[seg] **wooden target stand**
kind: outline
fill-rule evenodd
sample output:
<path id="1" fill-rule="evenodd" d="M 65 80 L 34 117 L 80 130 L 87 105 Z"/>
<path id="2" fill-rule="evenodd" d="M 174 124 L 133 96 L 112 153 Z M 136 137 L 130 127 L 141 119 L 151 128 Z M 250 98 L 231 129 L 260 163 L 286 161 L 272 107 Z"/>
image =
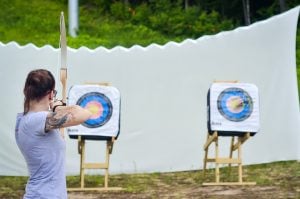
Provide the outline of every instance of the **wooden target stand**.
<path id="1" fill-rule="evenodd" d="M 113 146 L 113 145 L 115 141 L 115 137 L 111 137 L 111 140 L 105 140 L 106 144 L 105 161 L 101 163 L 89 163 L 85 162 L 85 153 L 86 143 L 82 136 L 78 136 L 78 152 L 80 155 L 80 187 L 76 188 L 69 188 L 66 190 L 71 191 L 120 191 L 124 189 L 120 187 L 109 187 L 108 185 L 109 173 L 109 165 L 110 155 L 112 154 Z M 84 174 L 86 169 L 103 169 L 105 170 L 104 181 L 104 186 L 102 187 L 85 187 L 85 182 L 84 180 L 85 174 Z M 107 83 L 86 83 L 89 84 L 96 84 L 104 86 L 108 86 L 111 84 Z"/>
<path id="2" fill-rule="evenodd" d="M 207 186 L 212 185 L 256 185 L 256 182 L 244 182 L 243 180 L 242 169 L 242 144 L 247 141 L 250 137 L 250 132 L 245 133 L 243 136 L 228 136 L 231 137 L 230 153 L 228 158 L 220 157 L 219 156 L 219 136 L 217 131 L 214 131 L 214 132 L 211 136 L 208 132 L 207 139 L 207 140 L 204 146 L 205 153 L 203 174 L 205 179 L 206 167 L 208 162 L 209 162 L 215 163 L 215 182 L 205 182 L 201 185 Z M 236 182 L 220 182 L 220 173 L 219 164 L 228 164 L 228 165 L 230 169 L 232 164 L 237 164 L 238 166 L 238 181 Z M 215 144 L 215 157 L 213 158 L 209 158 L 208 155 L 209 146 L 214 142 Z M 233 152 L 237 150 L 237 158 L 233 158 Z M 237 139 L 234 138 L 237 137 Z"/>
<path id="3" fill-rule="evenodd" d="M 205 182 L 201 184 L 204 186 L 229 185 L 256 185 L 256 182 L 244 182 L 243 180 L 242 167 L 242 144 L 247 141 L 250 137 L 250 132 L 245 132 L 244 136 L 225 136 L 231 138 L 230 151 L 229 158 L 219 157 L 219 135 L 218 131 L 214 131 L 211 135 L 208 131 L 206 143 L 204 145 L 205 155 L 204 160 L 203 177 L 205 178 L 206 171 L 206 167 L 208 162 L 215 163 L 215 182 Z M 238 181 L 234 182 L 221 182 L 220 179 L 220 170 L 219 165 L 222 164 L 228 164 L 229 168 L 229 171 L 231 171 L 231 165 L 233 164 L 237 164 L 238 166 Z M 209 146 L 214 142 L 215 144 L 215 157 L 213 158 L 209 158 L 208 155 Z M 215 81 L 213 82 L 234 83 L 239 83 L 237 82 L 239 81 L 236 80 L 232 81 Z M 237 151 L 237 158 L 233 158 L 233 155 L 234 151 Z"/>

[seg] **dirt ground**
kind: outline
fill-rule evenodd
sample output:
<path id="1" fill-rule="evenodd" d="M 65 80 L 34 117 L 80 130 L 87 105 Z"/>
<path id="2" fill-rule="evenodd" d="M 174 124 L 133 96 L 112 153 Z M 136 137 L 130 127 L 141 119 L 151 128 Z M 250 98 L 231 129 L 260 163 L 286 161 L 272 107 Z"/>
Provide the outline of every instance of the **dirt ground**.
<path id="1" fill-rule="evenodd" d="M 266 199 L 277 199 L 300 198 L 300 187 L 296 191 L 282 191 L 279 187 L 273 186 L 259 186 L 256 185 L 252 186 L 201 186 L 185 187 L 170 189 L 160 189 L 148 191 L 141 193 L 131 193 L 119 191 L 117 192 L 69 192 L 69 199 L 98 199 L 102 198 L 107 199 L 143 199 L 154 198 L 165 199 L 169 198 L 192 199 L 190 198 L 201 199 L 245 199 L 249 198 Z"/>
<path id="2" fill-rule="evenodd" d="M 144 199 L 200 199 L 295 199 L 300 198 L 300 161 L 292 161 L 290 162 L 281 162 L 270 164 L 255 165 L 244 168 L 244 182 L 256 182 L 256 185 L 217 186 L 203 186 L 202 182 L 213 182 L 215 177 L 214 168 L 209 171 L 204 179 L 203 173 L 198 171 L 179 172 L 169 173 L 143 174 L 112 176 L 110 185 L 123 187 L 125 191 L 95 192 L 69 192 L 69 199 Z M 238 182 L 236 177 L 237 169 L 235 166 L 226 178 L 227 169 L 221 170 L 221 179 L 233 182 Z M 231 181 L 230 175 L 233 177 Z M 95 182 L 95 179 L 90 180 Z"/>

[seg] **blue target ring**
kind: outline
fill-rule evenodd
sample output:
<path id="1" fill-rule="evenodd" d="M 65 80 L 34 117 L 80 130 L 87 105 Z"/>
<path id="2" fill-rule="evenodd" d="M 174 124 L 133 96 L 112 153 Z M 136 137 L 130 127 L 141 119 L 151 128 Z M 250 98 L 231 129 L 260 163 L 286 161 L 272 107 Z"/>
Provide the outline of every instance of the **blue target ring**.
<path id="1" fill-rule="evenodd" d="M 232 88 L 228 88 L 221 92 L 219 96 L 218 97 L 217 103 L 218 109 L 221 115 L 227 119 L 234 122 L 240 122 L 245 120 L 250 117 L 253 111 L 253 101 L 250 95 L 244 90 L 240 88 L 236 88 L 234 87 Z"/>
<path id="2" fill-rule="evenodd" d="M 100 127 L 107 123 L 110 119 L 112 115 L 112 104 L 109 98 L 103 94 L 98 92 L 89 92 L 91 93 L 87 93 L 80 97 L 76 104 L 86 109 L 90 110 L 93 114 L 91 118 L 85 121 L 82 125 L 89 128 L 95 128 Z"/>

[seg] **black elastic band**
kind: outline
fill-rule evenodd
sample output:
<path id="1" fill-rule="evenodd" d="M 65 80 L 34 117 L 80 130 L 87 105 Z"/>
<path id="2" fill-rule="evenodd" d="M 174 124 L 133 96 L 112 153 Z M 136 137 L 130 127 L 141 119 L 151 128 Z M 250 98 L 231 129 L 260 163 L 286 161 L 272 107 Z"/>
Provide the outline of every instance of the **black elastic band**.
<path id="1" fill-rule="evenodd" d="M 66 106 L 66 104 L 67 103 L 63 102 L 63 100 L 56 100 L 62 103 L 61 106 Z M 59 106 L 58 104 L 57 106 Z"/>
<path id="2" fill-rule="evenodd" d="M 63 105 L 55 105 L 53 108 L 53 112 L 55 112 L 55 109 L 59 106 L 66 106 L 66 103 L 61 104 Z"/>

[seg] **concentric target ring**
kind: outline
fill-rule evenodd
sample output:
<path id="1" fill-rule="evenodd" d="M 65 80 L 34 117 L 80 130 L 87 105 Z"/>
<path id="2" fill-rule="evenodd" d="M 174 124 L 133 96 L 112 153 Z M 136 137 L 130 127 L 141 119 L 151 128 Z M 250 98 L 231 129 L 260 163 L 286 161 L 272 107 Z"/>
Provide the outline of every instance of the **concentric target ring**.
<path id="1" fill-rule="evenodd" d="M 112 104 L 109 98 L 103 94 L 98 92 L 91 92 L 85 94 L 79 98 L 76 104 L 86 109 L 90 110 L 93 114 L 91 118 L 85 121 L 82 125 L 88 128 L 95 128 L 100 127 L 107 123 L 110 119 L 112 115 Z"/>
<path id="2" fill-rule="evenodd" d="M 218 97 L 217 104 L 218 110 L 222 116 L 231 121 L 236 122 L 240 122 L 245 120 L 250 117 L 253 111 L 253 101 L 250 95 L 244 90 L 240 88 L 236 88 L 234 87 L 232 88 L 228 88 L 221 92 L 219 96 Z"/>

